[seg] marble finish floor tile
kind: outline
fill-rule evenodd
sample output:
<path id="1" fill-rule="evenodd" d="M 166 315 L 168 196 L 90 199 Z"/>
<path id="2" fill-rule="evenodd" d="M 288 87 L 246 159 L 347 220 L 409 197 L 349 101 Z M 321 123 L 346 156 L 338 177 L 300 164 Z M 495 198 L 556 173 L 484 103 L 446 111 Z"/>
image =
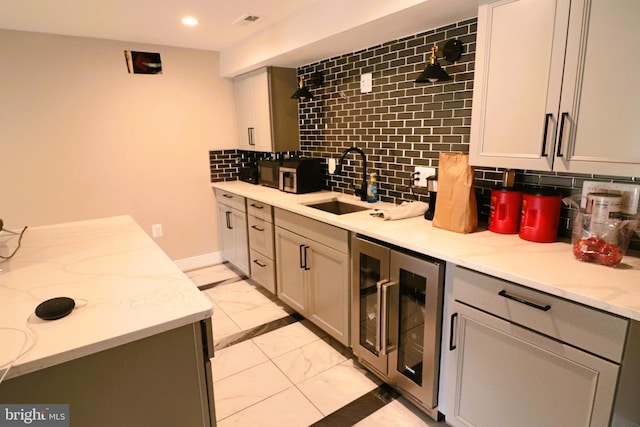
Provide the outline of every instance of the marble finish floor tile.
<path id="1" fill-rule="evenodd" d="M 214 383 L 214 396 L 216 415 L 217 419 L 223 419 L 266 399 L 280 392 L 289 388 L 293 385 L 286 377 L 271 361 L 267 361 L 228 377 Z"/>
<path id="2" fill-rule="evenodd" d="M 437 422 L 419 410 L 405 399 L 401 397 L 384 406 L 380 409 L 354 425 L 357 427 L 386 427 L 390 426 L 399 427 L 412 427 L 417 426 L 440 427 L 446 427 L 446 422 Z"/>
<path id="3" fill-rule="evenodd" d="M 328 338 L 314 341 L 272 359 L 278 368 L 295 384 L 297 384 L 331 368 L 347 360 L 347 357 L 331 345 Z"/>
<path id="4" fill-rule="evenodd" d="M 323 418 L 322 413 L 316 408 L 309 401 L 296 387 L 291 387 L 279 393 L 254 405 L 217 422 L 217 427 L 230 427 L 234 426 L 243 427 L 249 426 L 256 427 L 270 427 L 274 426 L 285 427 L 303 427 L 311 425 Z"/>
<path id="5" fill-rule="evenodd" d="M 376 388 L 380 382 L 366 375 L 366 371 L 350 359 L 329 369 L 296 385 L 305 395 L 325 416 L 330 414 L 354 400 Z"/>
<path id="6" fill-rule="evenodd" d="M 298 322 L 305 318 L 297 313 L 293 312 L 293 313 L 284 317 L 269 321 L 252 328 L 224 337 L 214 342 L 214 348 L 217 350 L 222 349 L 273 331 L 290 324 Z"/>
<path id="7" fill-rule="evenodd" d="M 212 373 L 214 383 L 233 375 L 260 364 L 269 360 L 269 358 L 250 340 L 248 340 L 215 352 L 215 356 L 211 359 L 212 365 Z"/>
<path id="8" fill-rule="evenodd" d="M 400 396 L 398 392 L 376 378 L 355 361 L 352 352 L 281 302 L 272 294 L 224 265 L 186 272 L 198 286 L 212 301 L 215 310 L 212 319 L 215 356 L 211 359 L 217 422 L 219 427 L 242 426 L 276 426 L 280 427 L 317 426 L 419 426 L 444 427 L 445 423 L 437 423 Z"/>
<path id="9" fill-rule="evenodd" d="M 292 311 L 276 300 L 275 296 L 269 296 L 266 292 L 259 289 L 254 285 L 244 280 L 232 282 L 225 282 L 209 289 L 203 291 L 216 305 L 219 311 L 223 312 L 241 331 L 247 330 L 269 322 L 278 319 L 288 316 Z M 214 341 L 216 335 L 214 331 Z M 225 334 L 222 336 L 227 336 L 230 334 Z"/>
<path id="10" fill-rule="evenodd" d="M 224 312 L 229 315 L 235 313 L 252 309 L 265 304 L 274 304 L 274 299 L 268 297 L 257 291 L 255 286 L 244 280 L 230 283 L 224 283 L 203 291 L 214 301 L 215 301 Z"/>
<path id="11" fill-rule="evenodd" d="M 335 411 L 318 422 L 313 426 L 352 426 L 371 415 L 388 404 L 392 402 L 401 395 L 387 384 L 382 383 L 375 389 L 361 396 L 355 400 Z"/>
<path id="12" fill-rule="evenodd" d="M 291 324 L 253 339 L 253 342 L 270 358 L 274 358 L 282 355 L 290 351 L 301 347 L 312 342 L 320 340 L 326 336 L 326 333 L 321 332 L 310 324 L 307 320 Z"/>
<path id="13" fill-rule="evenodd" d="M 289 316 L 292 311 L 268 301 L 267 303 L 256 306 L 250 309 L 229 314 L 229 317 L 243 330 L 248 330 L 269 322 L 274 321 Z"/>
<path id="14" fill-rule="evenodd" d="M 212 301 L 213 307 L 212 323 L 213 325 L 213 336 L 214 344 L 226 338 L 242 331 L 241 329 L 214 301 Z"/>
<path id="15" fill-rule="evenodd" d="M 238 274 L 224 264 L 219 264 L 194 270 L 184 272 L 197 286 L 204 286 L 223 281 L 229 279 L 238 277 Z"/>

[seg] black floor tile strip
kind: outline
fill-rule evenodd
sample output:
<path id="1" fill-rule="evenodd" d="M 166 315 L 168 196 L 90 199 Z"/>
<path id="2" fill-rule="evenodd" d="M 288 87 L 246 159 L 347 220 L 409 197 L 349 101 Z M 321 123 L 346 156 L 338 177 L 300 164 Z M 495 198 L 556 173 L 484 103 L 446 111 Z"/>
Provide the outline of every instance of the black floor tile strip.
<path id="1" fill-rule="evenodd" d="M 238 276 L 208 284 L 200 285 L 198 285 L 198 289 L 202 291 L 213 288 L 214 287 L 225 284 L 234 283 L 242 280 L 246 280 L 250 279 L 246 276 Z"/>
<path id="2" fill-rule="evenodd" d="M 225 338 L 214 344 L 214 351 L 228 347 L 246 340 L 254 338 L 261 335 L 291 324 L 304 320 L 303 316 L 295 312 L 287 316 L 253 328 L 249 330 L 243 331 Z"/>
<path id="3" fill-rule="evenodd" d="M 321 420 L 313 424 L 314 427 L 337 427 L 352 426 L 361 421 L 373 413 L 380 409 L 400 396 L 398 392 L 388 385 L 383 383 L 375 389 L 327 416 Z"/>

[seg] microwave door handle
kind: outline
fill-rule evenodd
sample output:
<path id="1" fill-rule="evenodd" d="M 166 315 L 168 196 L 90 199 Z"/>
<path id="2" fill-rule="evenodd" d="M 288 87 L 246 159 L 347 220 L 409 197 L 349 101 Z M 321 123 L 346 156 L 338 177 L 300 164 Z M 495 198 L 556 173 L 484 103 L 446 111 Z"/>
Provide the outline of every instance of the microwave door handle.
<path id="1" fill-rule="evenodd" d="M 281 173 L 280 190 L 285 191 L 287 191 L 284 189 L 290 189 L 291 191 L 295 191 L 295 188 L 292 188 L 290 180 L 291 175 L 292 177 L 292 172 L 285 171 Z"/>

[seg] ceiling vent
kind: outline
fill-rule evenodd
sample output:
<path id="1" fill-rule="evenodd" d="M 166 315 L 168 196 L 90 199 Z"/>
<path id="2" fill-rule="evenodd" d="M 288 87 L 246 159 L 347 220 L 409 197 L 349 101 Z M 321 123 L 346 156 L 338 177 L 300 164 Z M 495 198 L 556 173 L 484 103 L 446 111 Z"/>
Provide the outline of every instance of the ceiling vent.
<path id="1" fill-rule="evenodd" d="M 232 23 L 235 25 L 249 25 L 254 23 L 261 19 L 261 17 L 253 14 L 247 13 L 241 16 Z"/>

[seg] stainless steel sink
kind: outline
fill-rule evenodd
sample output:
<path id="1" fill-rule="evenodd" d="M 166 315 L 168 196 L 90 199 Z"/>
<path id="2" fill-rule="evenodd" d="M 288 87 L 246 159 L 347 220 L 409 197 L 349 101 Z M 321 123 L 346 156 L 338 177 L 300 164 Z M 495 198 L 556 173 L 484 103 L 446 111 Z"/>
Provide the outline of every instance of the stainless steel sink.
<path id="1" fill-rule="evenodd" d="M 323 202 L 306 205 L 306 206 L 324 211 L 330 213 L 338 215 L 346 214 L 365 210 L 369 210 L 370 208 L 364 206 L 343 202 L 339 200 L 332 200 Z"/>

